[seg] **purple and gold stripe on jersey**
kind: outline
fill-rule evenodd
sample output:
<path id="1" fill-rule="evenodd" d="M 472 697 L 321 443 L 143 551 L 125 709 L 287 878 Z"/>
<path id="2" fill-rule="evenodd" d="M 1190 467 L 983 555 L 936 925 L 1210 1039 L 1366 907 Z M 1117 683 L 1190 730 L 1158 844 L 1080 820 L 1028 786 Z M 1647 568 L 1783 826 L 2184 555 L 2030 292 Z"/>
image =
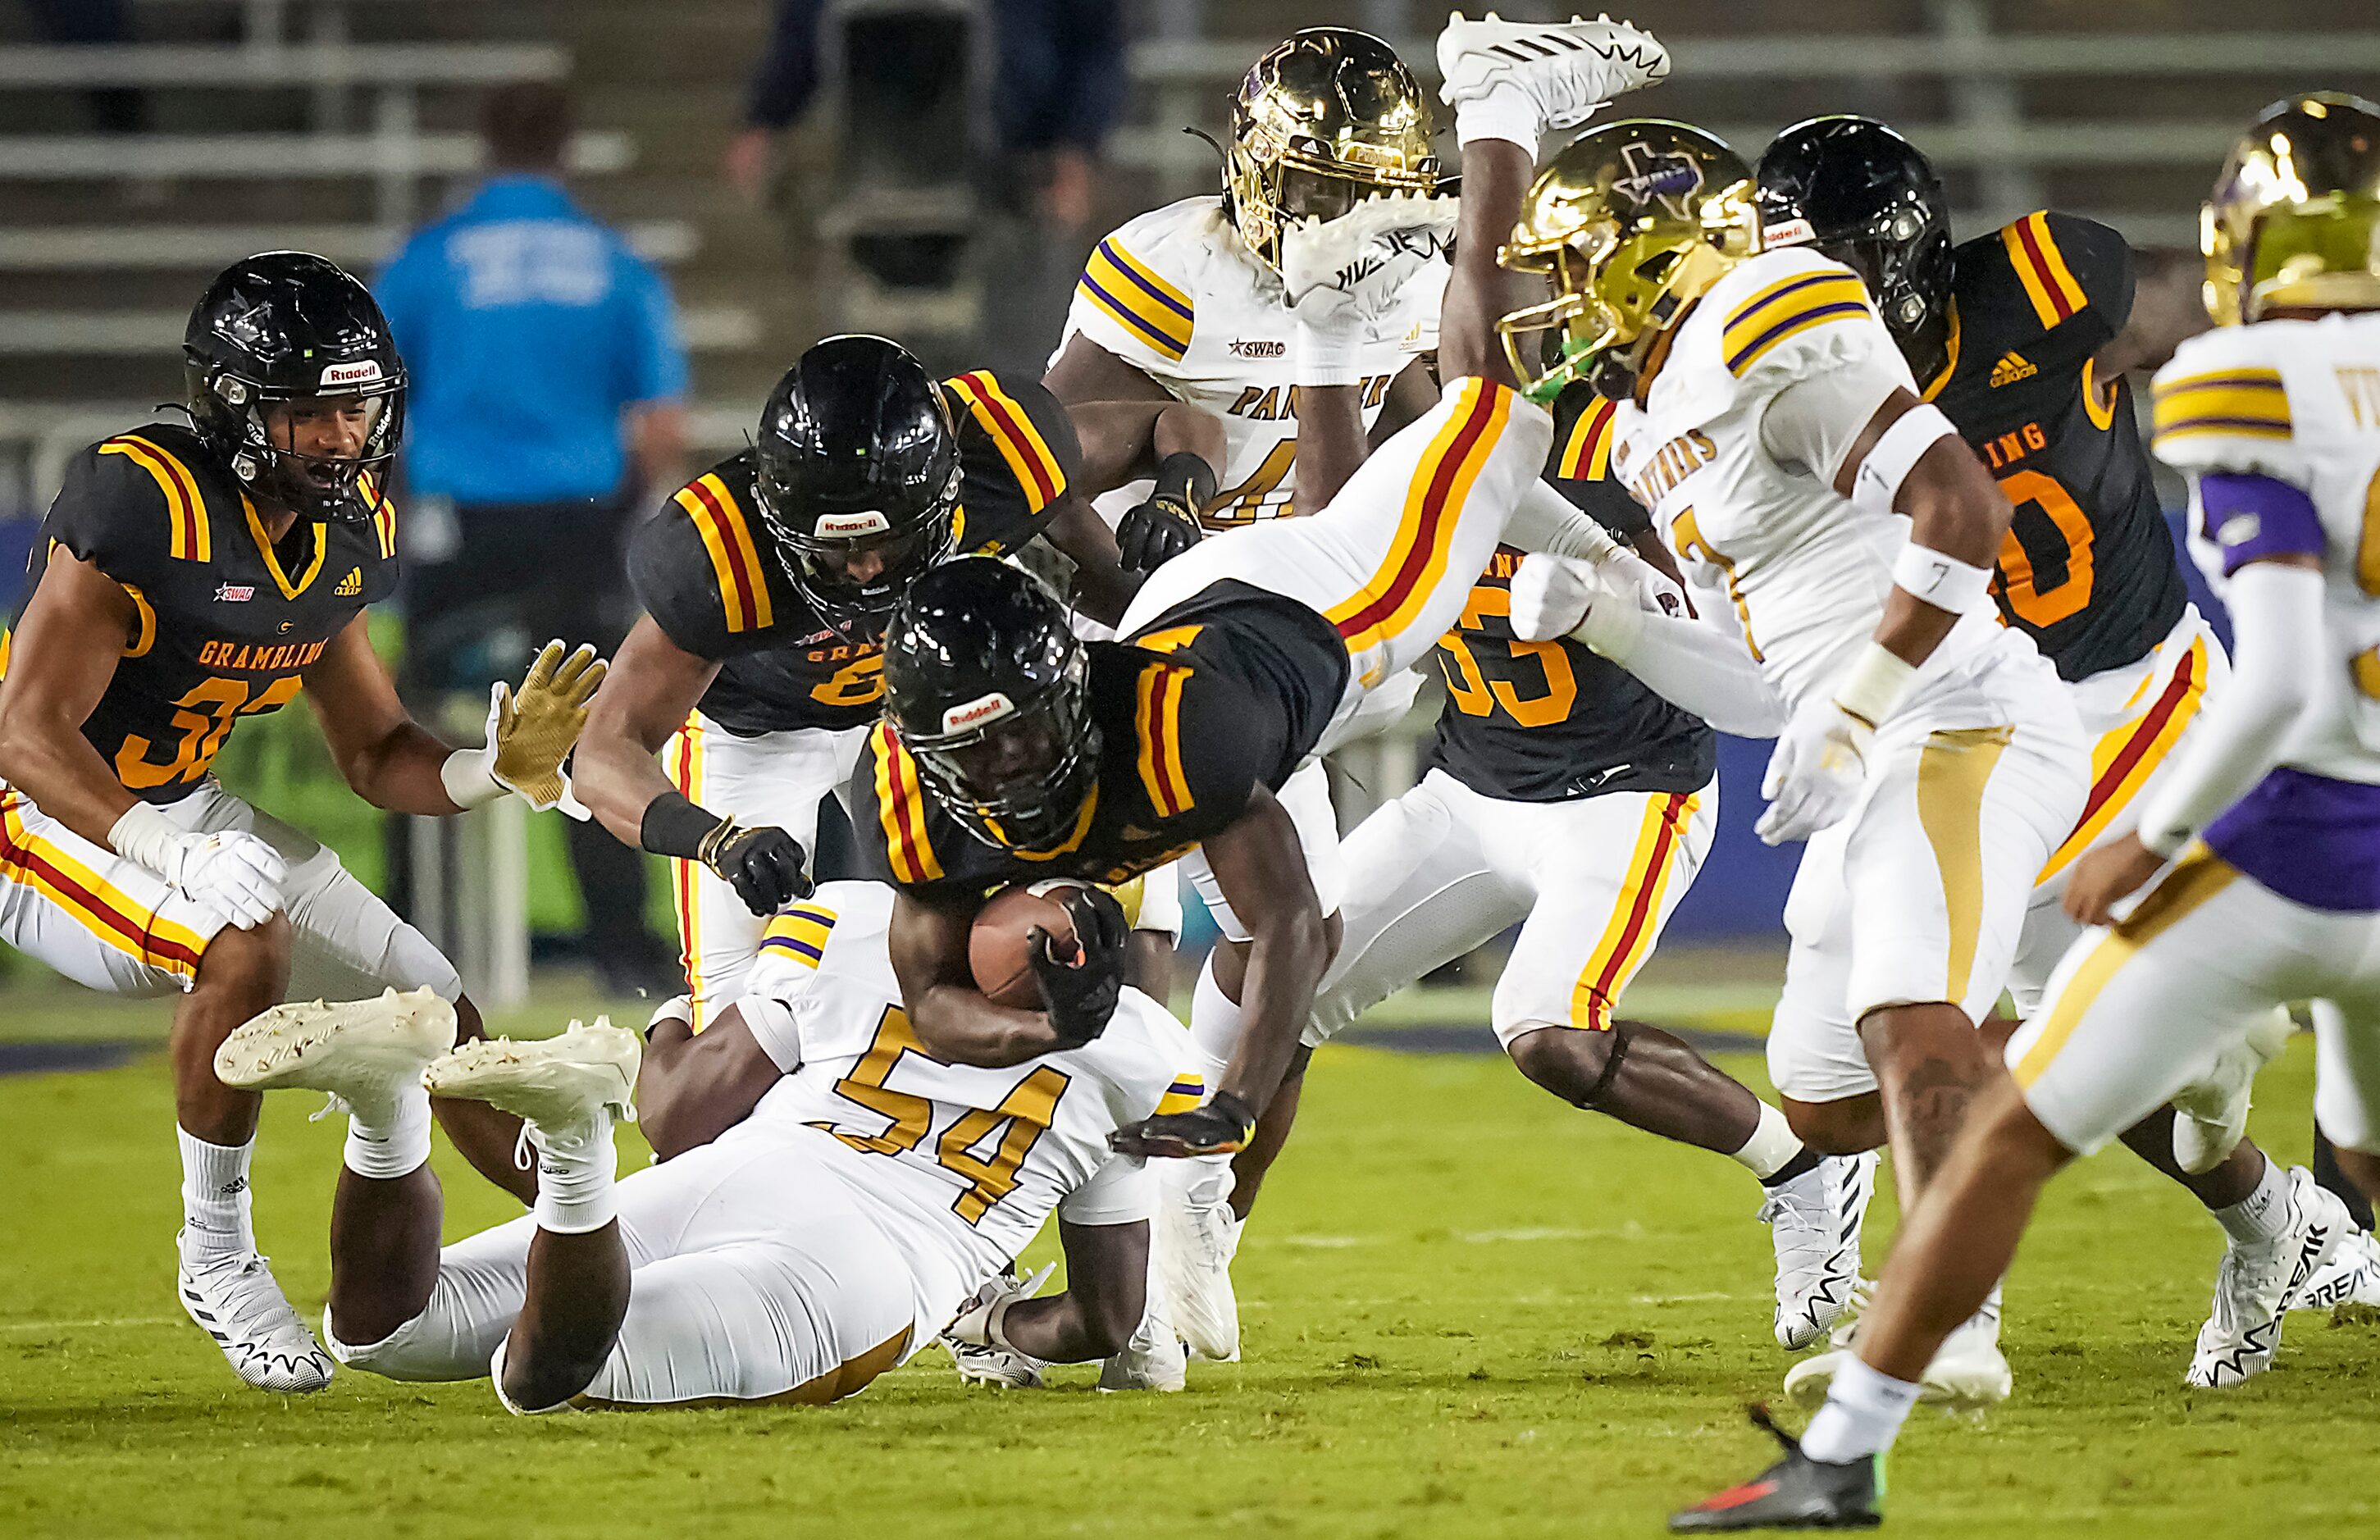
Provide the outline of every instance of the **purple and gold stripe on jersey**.
<path id="1" fill-rule="evenodd" d="M 1577 419 L 1558 453 L 1555 474 L 1559 479 L 1575 480 L 1603 479 L 1608 476 L 1610 452 L 1610 430 L 1617 403 L 1598 397 Z"/>
<path id="2" fill-rule="evenodd" d="M 2005 226 L 2000 233 L 2011 264 L 2043 329 L 2050 330 L 2088 307 L 2088 299 L 2051 235 L 2046 212 L 2036 212 Z"/>
<path id="3" fill-rule="evenodd" d="M 761 560 L 744 513 L 722 479 L 716 473 L 703 476 L 676 493 L 674 501 L 691 519 L 708 552 L 721 593 L 726 628 L 730 634 L 768 629 L 773 623 L 773 605 Z"/>
<path id="4" fill-rule="evenodd" d="M 168 548 L 170 557 L 204 563 L 212 561 L 211 531 L 203 497 L 191 472 L 170 454 L 145 438 L 126 434 L 102 443 L 99 454 L 124 455 L 141 467 L 155 481 L 166 497 L 169 519 Z"/>
<path id="5" fill-rule="evenodd" d="M 1025 494 L 1029 513 L 1038 514 L 1064 491 L 1067 484 L 1061 463 L 1025 409 L 1004 389 L 990 370 L 978 370 L 953 377 L 943 383 L 965 403 L 1011 469 Z"/>
<path id="6" fill-rule="evenodd" d="M 880 825 L 885 843 L 889 867 L 895 883 L 920 884 L 940 879 L 943 874 L 926 828 L 927 802 L 916 761 L 887 723 L 880 721 L 871 731 L 869 744 L 874 761 L 874 778 Z"/>
<path id="7" fill-rule="evenodd" d="M 1136 725 L 1139 743 L 1138 767 L 1143 785 L 1158 816 L 1172 819 L 1189 811 L 1195 803 L 1184 767 L 1180 718 L 1184 690 L 1192 671 L 1186 667 L 1165 663 L 1153 663 L 1143 669 L 1136 683 Z"/>
<path id="8" fill-rule="evenodd" d="M 1756 361 L 1783 342 L 1820 325 L 1869 313 L 1864 290 L 1857 277 L 1846 269 L 1800 273 L 1769 285 L 1738 306 L 1723 326 L 1721 347 L 1726 368 L 1741 378 Z"/>
<path id="9" fill-rule="evenodd" d="M 2244 367 L 2155 382 L 2153 409 L 2153 439 L 2158 443 L 2195 436 L 2222 436 L 2286 441 L 2293 435 L 2287 389 L 2276 369 Z"/>
<path id="10" fill-rule="evenodd" d="M 1193 335 L 1194 308 L 1191 299 L 1131 254 L 1111 236 L 1099 242 L 1087 264 L 1076 291 L 1136 337 L 1170 359 L 1178 362 L 1186 352 Z"/>
<path id="11" fill-rule="evenodd" d="M 769 920 L 760 945 L 762 952 L 779 955 L 813 969 L 820 965 L 835 920 L 835 912 L 821 905 L 808 903 L 792 905 Z"/>
<path id="12" fill-rule="evenodd" d="M 1164 1116 L 1193 1110 L 1205 1101 L 1205 1089 L 1202 1076 L 1193 1072 L 1177 1074 L 1162 1096 L 1154 1115 Z"/>

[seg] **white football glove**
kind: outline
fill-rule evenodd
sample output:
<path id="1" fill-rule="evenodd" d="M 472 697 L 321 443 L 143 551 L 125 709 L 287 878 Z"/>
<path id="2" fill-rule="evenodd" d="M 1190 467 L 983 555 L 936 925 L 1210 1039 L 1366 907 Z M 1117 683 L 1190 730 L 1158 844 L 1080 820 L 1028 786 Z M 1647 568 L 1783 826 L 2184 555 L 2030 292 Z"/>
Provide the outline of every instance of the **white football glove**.
<path id="1" fill-rule="evenodd" d="M 950 1340 L 968 1346 L 995 1348 L 1011 1352 L 1018 1352 L 1007 1339 L 1003 1328 L 1005 1314 L 1014 1303 L 1032 1298 L 1054 1273 L 1055 1264 L 1049 1264 L 1022 1282 L 1012 1271 L 1002 1271 L 988 1279 L 941 1334 Z"/>
<path id="2" fill-rule="evenodd" d="M 1534 552 L 1522 558 L 1511 584 L 1511 623 L 1516 637 L 1526 642 L 1573 637 L 1600 655 L 1623 663 L 1633 653 L 1647 612 L 1683 617 L 1688 612 L 1682 591 L 1649 563 L 1621 547 L 1601 561 Z"/>
<path id="3" fill-rule="evenodd" d="M 268 922 L 282 909 L 281 885 L 287 872 L 283 857 L 271 844 L 252 834 L 235 831 L 209 833 L 182 831 L 154 807 L 137 803 L 111 829 L 110 843 L 120 855 L 153 871 L 186 897 L 225 916 L 237 928 L 249 929 Z"/>
<path id="4" fill-rule="evenodd" d="M 1875 734 L 1828 696 L 1813 694 L 1797 707 L 1780 734 L 1765 773 L 1761 793 L 1770 803 L 1755 824 L 1755 833 L 1769 846 L 1805 839 L 1841 821 L 1854 806 L 1865 780 L 1864 752 Z"/>
<path id="5" fill-rule="evenodd" d="M 1666 79 L 1671 64 L 1664 47 L 1647 32 L 1608 18 L 1556 23 L 1510 22 L 1489 16 L 1475 22 L 1455 12 L 1437 39 L 1437 55 L 1443 81 L 1442 101 L 1457 105 L 1484 100 L 1500 88 L 1515 88 L 1528 99 L 1543 127 L 1569 128 L 1585 121 L 1597 108 L 1620 95 Z"/>

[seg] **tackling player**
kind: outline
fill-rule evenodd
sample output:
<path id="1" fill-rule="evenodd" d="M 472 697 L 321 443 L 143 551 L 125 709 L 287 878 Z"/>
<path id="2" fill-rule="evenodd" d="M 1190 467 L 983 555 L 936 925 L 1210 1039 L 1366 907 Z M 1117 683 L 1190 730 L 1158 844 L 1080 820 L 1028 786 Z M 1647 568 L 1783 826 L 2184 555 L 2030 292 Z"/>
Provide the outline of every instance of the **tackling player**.
<path id="1" fill-rule="evenodd" d="M 125 996 L 179 992 L 170 1042 L 184 1187 L 176 1292 L 244 1380 L 269 1390 L 310 1391 L 328 1384 L 333 1365 L 286 1302 L 253 1239 L 249 1167 L 260 1098 L 217 1080 L 211 1061 L 228 1033 L 292 990 L 337 996 L 421 987 L 452 1002 L 468 1037 L 480 1027 L 451 964 L 344 869 L 334 851 L 223 790 L 210 768 L 237 721 L 307 695 L 343 776 L 360 797 L 389 811 L 445 816 L 516 792 L 543 808 L 563 797 L 561 767 L 603 670 L 586 648 L 567 661 L 550 644 L 516 696 L 498 685 L 485 747 L 454 751 L 408 717 L 370 639 L 364 609 L 395 586 L 395 515 L 378 482 L 401 438 L 406 374 L 381 313 L 364 286 L 322 257 L 274 251 L 237 262 L 210 284 L 185 332 L 188 423 L 154 422 L 100 442 L 74 459 L 39 535 L 33 590 L 0 654 L 0 940 L 90 988 Z M 509 1160 L 510 1121 L 441 1103 L 450 1134 L 490 1179 L 530 1195 Z M 368 1168 L 382 1158 L 373 1134 L 351 1130 L 350 1157 Z M 427 1102 L 407 1134 L 428 1140 Z"/>
<path id="2" fill-rule="evenodd" d="M 2135 256 L 2113 229 L 2074 216 L 2039 212 L 1954 248 L 1940 186 L 1925 158 L 1900 134 L 1868 118 L 1831 115 L 1785 129 L 1762 156 L 1758 196 L 1767 247 L 1806 244 L 1859 272 L 1923 388 L 1989 467 L 2015 510 L 1992 585 L 2002 619 L 2030 636 L 2058 668 L 2094 741 L 2092 789 L 2079 822 L 2040 873 L 2009 980 L 2020 1019 L 2036 1011 L 2047 976 L 2081 930 L 2059 903 L 2073 857 L 2129 833 L 2210 690 L 2222 689 L 2228 665 L 2218 640 L 2189 600 L 2132 406 L 2128 372 L 2155 368 L 2205 322 L 2193 275 L 2182 304 L 2166 273 L 2135 299 Z M 2198 1340 L 2192 1383 L 2231 1384 L 2230 1366 L 2270 1361 L 2240 1351 L 2248 1336 L 2265 1333 L 2305 1230 L 2341 1222 L 2334 1200 L 2240 1137 L 2253 1070 L 2286 1039 L 2289 1024 L 2279 1015 L 2218 1066 L 2217 1087 L 2185 1099 L 2204 1119 L 2163 1110 L 2123 1136 L 2128 1146 L 2192 1190 L 2228 1232 L 2213 1313 Z M 1828 1150 L 1873 1147 L 1885 1138 L 1877 1099 L 1851 1022 L 1828 1009 L 1838 982 L 1813 971 L 1790 1019 L 1801 1030 L 1770 1037 L 1771 1072 L 1801 1132 Z M 1840 1352 L 1795 1367 L 1787 1389 L 1815 1400 Z M 1997 1301 L 1976 1329 L 1998 1329 Z"/>
<path id="3" fill-rule="evenodd" d="M 979 370 L 938 382 L 908 351 L 883 338 L 847 334 L 816 343 L 778 382 L 762 412 L 754 445 L 693 479 L 637 531 L 629 551 L 629 575 L 646 614 L 637 622 L 595 703 L 575 764 L 575 792 L 618 837 L 674 859 L 682 950 L 698 1025 L 740 989 L 771 914 L 805 891 L 820 799 L 844 785 L 882 693 L 881 627 L 907 584 L 953 551 L 1005 553 L 1061 529 L 1092 586 L 1086 602 L 1113 617 L 1126 595 L 1106 529 L 1076 494 L 1073 425 L 1046 390 Z"/>
<path id="4" fill-rule="evenodd" d="M 1187 1034 L 1153 1000 L 1120 987 L 1120 945 L 1063 971 L 1102 978 L 1113 1011 L 1094 1040 L 993 1071 L 940 1062 L 924 1051 L 903 1009 L 886 949 L 892 894 L 875 883 L 831 883 L 795 909 L 804 947 L 691 1037 L 685 1019 L 663 1011 L 642 1061 L 637 1036 L 601 1022 L 541 1041 L 454 1044 L 452 1014 L 426 997 L 281 1008 L 247 1025 L 222 1050 L 225 1076 L 247 1086 L 329 1090 L 389 1135 L 404 1169 L 342 1170 L 332 1225 L 332 1282 L 322 1334 L 341 1362 L 402 1381 L 488 1378 L 510 1411 L 733 1401 L 823 1403 L 854 1394 L 948 1328 L 958 1340 L 1045 1363 L 1099 1359 L 1122 1347 L 1142 1315 L 1151 1194 L 1143 1162 L 1106 1147 L 1116 1126 L 1198 1097 Z M 524 1118 L 540 1173 L 534 1213 L 440 1249 L 442 1201 L 425 1138 L 405 1138 L 430 1094 L 481 1099 Z M 1041 1300 L 1006 1276 L 1008 1267 L 1055 1211 L 1069 1288 Z M 614 1182 L 613 1123 L 627 1114 L 632 1084 L 651 1112 L 645 1124 L 662 1163 Z"/>
<path id="5" fill-rule="evenodd" d="M 2058 964 L 2043 1008 L 2007 1046 L 2010 1075 L 1988 1086 L 1928 1194 L 1899 1237 L 1853 1351 L 1804 1437 L 1763 1475 L 1673 1517 L 1673 1529 L 1700 1531 L 1877 1523 L 1881 1467 L 1937 1346 L 2005 1272 L 2042 1187 L 2073 1156 L 2097 1149 L 2176 1093 L 2276 1003 L 2316 994 L 2341 1006 L 2345 1029 L 2325 1041 L 2316 1113 L 2342 1150 L 2380 1148 L 2380 716 L 2370 515 L 2380 476 L 2380 115 L 2373 103 L 2329 92 L 2277 103 L 2234 148 L 2205 212 L 2207 298 L 2223 328 L 2183 344 L 2156 378 L 2155 451 L 2192 478 L 2192 554 L 2228 592 L 2238 673 L 2142 808 L 2137 829 L 2076 861 L 2064 902 L 2077 921 L 2096 926 Z M 2287 1281 L 2292 1292 L 2341 1242 L 2344 1227 L 2327 1222 L 2308 1231 Z"/>

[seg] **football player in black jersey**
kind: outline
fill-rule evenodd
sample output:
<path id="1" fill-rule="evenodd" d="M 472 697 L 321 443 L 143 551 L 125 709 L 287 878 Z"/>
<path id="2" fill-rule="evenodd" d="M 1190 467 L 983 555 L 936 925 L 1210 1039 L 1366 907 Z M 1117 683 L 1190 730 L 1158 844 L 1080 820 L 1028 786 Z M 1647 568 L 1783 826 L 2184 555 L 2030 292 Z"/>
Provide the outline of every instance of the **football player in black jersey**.
<path id="1" fill-rule="evenodd" d="M 499 685 L 486 747 L 454 751 L 408 717 L 370 641 L 364 610 L 395 582 L 395 516 L 379 483 L 401 434 L 406 375 L 379 309 L 361 285 L 321 257 L 276 251 L 235 263 L 201 297 L 187 330 L 188 423 L 154 422 L 100 442 L 74 458 L 40 533 L 31 594 L 7 643 L 0 695 L 0 939 L 87 986 L 123 995 L 179 993 L 170 1038 L 184 1178 L 179 1285 L 181 1303 L 248 1382 L 282 1392 L 320 1389 L 332 1366 L 255 1250 L 248 1177 L 260 1097 L 218 1080 L 214 1055 L 231 1031 L 291 991 L 342 999 L 395 990 L 371 1009 L 443 1017 L 443 1030 L 479 1036 L 479 1021 L 447 960 L 343 869 L 334 852 L 222 789 L 209 770 L 240 718 L 280 709 L 304 690 L 345 779 L 367 801 L 392 811 L 444 816 L 515 792 L 545 807 L 563 798 L 562 763 L 602 671 L 588 649 L 565 661 L 552 645 L 516 696 Z M 429 1122 L 352 1107 L 347 1172 L 362 1213 L 378 1189 L 427 1169 Z M 442 1107 L 450 1133 L 484 1172 L 520 1192 L 510 1120 Z"/>
<path id="2" fill-rule="evenodd" d="M 645 612 L 620 650 L 574 762 L 576 793 L 615 835 L 674 858 L 682 945 L 698 1021 L 738 990 L 776 908 L 805 892 L 820 798 L 843 787 L 881 695 L 881 629 L 896 600 L 919 573 L 957 551 L 1012 553 L 1042 535 L 1062 542 L 1077 567 L 1077 602 L 1113 620 L 1131 589 L 1117 563 L 1112 538 L 1078 493 L 1073 423 L 1041 386 L 978 370 L 939 382 L 907 350 L 881 337 L 845 334 L 813 345 L 776 385 L 763 409 L 754 446 L 694 479 L 634 534 L 628 573 Z"/>
<path id="3" fill-rule="evenodd" d="M 1810 243 L 1861 273 L 1923 389 L 1992 470 L 2016 510 L 1993 587 L 2004 621 L 2032 636 L 2069 685 L 2095 743 L 2093 786 L 2081 820 L 2041 875 L 2010 985 L 2020 1013 L 2031 1014 L 2051 971 L 2082 928 L 2060 905 L 2067 871 L 2082 852 L 2129 837 L 2146 787 L 2228 669 L 2219 642 L 2190 601 L 2133 410 L 2129 372 L 2160 366 L 2183 338 L 2206 328 L 2196 261 L 2145 261 L 2111 228 L 2076 216 L 2036 211 L 1988 235 L 1954 245 L 1942 188 L 1923 153 L 1888 126 L 1861 116 L 1825 116 L 1783 130 L 1764 153 L 1756 176 L 1766 245 Z M 2218 1064 L 2216 1083 L 2185 1101 L 2204 1122 L 2163 1110 L 2124 1135 L 2126 1146 L 2192 1190 L 2224 1226 L 2230 1243 L 2217 1279 L 2218 1307 L 2199 1341 L 2202 1366 L 2232 1360 L 2238 1337 L 2271 1320 L 2270 1259 L 2298 1246 L 2284 1219 L 2292 1206 L 2267 1201 L 2293 1179 L 2240 1134 L 2250 1078 L 2289 1032 L 2286 1020 Z M 1875 1096 L 1803 1102 L 1782 1072 L 1777 1076 L 1797 1127 L 1826 1149 L 1867 1148 L 1884 1136 Z M 1805 1399 L 1822 1388 L 1828 1365 L 1815 1363 L 1793 1387 Z"/>

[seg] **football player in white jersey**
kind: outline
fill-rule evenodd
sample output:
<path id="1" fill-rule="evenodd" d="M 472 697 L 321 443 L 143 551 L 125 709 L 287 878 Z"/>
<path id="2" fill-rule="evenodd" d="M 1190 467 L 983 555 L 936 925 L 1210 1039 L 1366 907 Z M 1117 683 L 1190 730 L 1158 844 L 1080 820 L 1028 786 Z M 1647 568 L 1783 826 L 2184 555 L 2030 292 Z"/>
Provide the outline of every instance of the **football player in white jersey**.
<path id="1" fill-rule="evenodd" d="M 1878 1086 L 1906 1213 L 1936 1171 L 1992 1062 L 1975 1026 L 2000 997 L 2035 876 L 2073 825 L 2087 789 L 2089 760 L 2075 709 L 2030 639 L 1998 624 L 1987 588 L 2011 509 L 1939 409 L 1920 402 L 1906 364 L 1854 273 L 1803 247 L 1761 252 L 1749 167 L 1712 136 L 1681 124 L 1641 121 L 1607 126 L 1572 143 L 1536 181 L 1506 259 L 1540 263 L 1558 291 L 1549 304 L 1505 320 L 1514 357 L 1548 358 L 1544 388 L 1584 377 L 1616 405 L 1611 467 L 1666 533 L 1700 597 L 1697 621 L 1595 600 L 1598 569 L 1553 558 L 1524 561 L 1512 584 L 1513 629 L 1530 640 L 1573 635 L 1687 708 L 1733 730 L 1779 737 L 1762 787 L 1770 803 L 1755 828 L 1768 843 L 1809 840 L 1786 911 L 1793 945 L 1771 1039 L 1851 1020 Z M 1994 1310 L 1985 1310 L 1933 1374 L 1943 1400 L 1987 1403 L 2008 1393 Z"/>
<path id="2" fill-rule="evenodd" d="M 1188 1035 L 1151 999 L 1123 989 L 1102 1031 L 1083 1046 L 993 1070 L 940 1063 L 917 1044 L 889 960 L 890 889 L 832 882 L 790 912 L 781 965 L 695 1038 L 681 1013 L 663 1013 L 640 1088 L 660 1164 L 615 1182 L 613 1124 L 627 1113 L 641 1056 L 636 1034 L 601 1023 L 539 1041 L 480 1041 L 453 1051 L 453 1013 L 425 992 L 347 1004 L 278 1007 L 238 1030 L 218 1057 L 218 1071 L 237 1085 L 327 1090 L 369 1127 L 421 1129 L 407 1174 L 374 1180 L 343 1170 L 332 1225 L 333 1278 L 323 1335 L 341 1362 L 399 1380 L 492 1379 L 513 1411 L 714 1401 L 827 1402 L 854 1393 L 949 1327 L 955 1338 L 1045 1363 L 1101 1359 L 1120 1348 L 1142 1316 L 1151 1195 L 1144 1163 L 1107 1147 L 1116 1127 L 1199 1100 Z M 538 1155 L 539 1194 L 532 1214 L 440 1249 L 441 1194 L 429 1167 L 426 1122 L 403 1111 L 431 1092 L 497 1105 L 522 1117 Z M 1037 1301 L 1006 1270 L 1053 1211 L 1066 1255 L 1068 1290 Z"/>
<path id="3" fill-rule="evenodd" d="M 2043 1186 L 2074 1156 L 2098 1149 L 2201 1073 L 2261 1010 L 2315 995 L 2340 1008 L 2323 1041 L 2317 1120 L 2342 1150 L 2380 1151 L 2380 605 L 2369 520 L 2380 477 L 2380 106 L 2330 92 L 2277 103 L 2235 147 L 2206 210 L 2207 298 L 2221 329 L 2184 343 L 2156 378 L 2154 452 L 2192 479 L 2192 554 L 2227 591 L 2235 634 L 2234 678 L 2142 812 L 2138 831 L 2081 858 L 2068 888 L 2068 911 L 2094 927 L 2060 962 L 2043 1009 L 2007 1046 L 2010 1076 L 1988 1087 L 1895 1247 L 1847 1364 L 1804 1437 L 1766 1474 L 1673 1517 L 1672 1528 L 1698 1531 L 1876 1523 L 1880 1461 L 1919 1394 L 1914 1379 L 2006 1269 Z M 2289 1280 L 2296 1289 L 2343 1239 L 2338 1225 L 2308 1237 Z M 2242 1352 L 2271 1353 L 2279 1316 Z"/>

